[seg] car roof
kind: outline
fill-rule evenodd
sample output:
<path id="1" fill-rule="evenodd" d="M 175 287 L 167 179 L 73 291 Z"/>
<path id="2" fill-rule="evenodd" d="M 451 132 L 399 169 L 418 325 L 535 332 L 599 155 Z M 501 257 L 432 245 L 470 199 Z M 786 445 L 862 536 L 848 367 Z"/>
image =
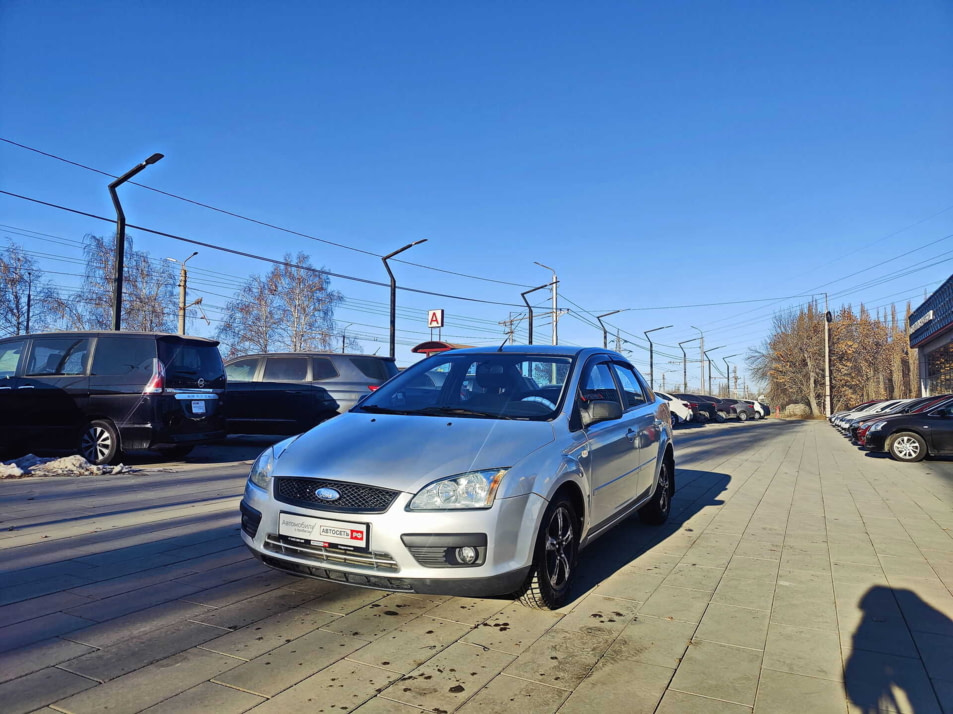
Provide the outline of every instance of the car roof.
<path id="1" fill-rule="evenodd" d="M 300 352 L 281 352 L 259 353 L 253 353 L 238 355 L 229 358 L 226 362 L 233 362 L 240 359 L 263 357 L 272 357 L 276 356 L 285 357 L 356 357 L 372 358 L 387 361 L 394 361 L 390 356 L 371 355 L 360 353 L 346 353 L 326 351 L 302 351 Z"/>
<path id="2" fill-rule="evenodd" d="M 25 334 L 7 337 L 3 340 L 42 337 L 63 337 L 67 336 L 84 337 L 99 337 L 124 336 L 150 338 L 160 338 L 176 340 L 183 340 L 193 342 L 203 342 L 216 347 L 220 343 L 213 339 L 203 337 L 187 335 L 181 335 L 174 333 L 142 331 L 122 330 L 118 331 L 106 330 L 72 331 L 65 330 L 63 331 L 55 331 Z"/>
<path id="3" fill-rule="evenodd" d="M 579 355 L 604 354 L 629 363 L 629 360 L 619 353 L 604 348 L 561 345 L 505 345 L 501 346 L 493 346 L 475 347 L 448 351 L 439 354 L 489 354 L 493 353 L 520 354 L 573 357 Z"/>

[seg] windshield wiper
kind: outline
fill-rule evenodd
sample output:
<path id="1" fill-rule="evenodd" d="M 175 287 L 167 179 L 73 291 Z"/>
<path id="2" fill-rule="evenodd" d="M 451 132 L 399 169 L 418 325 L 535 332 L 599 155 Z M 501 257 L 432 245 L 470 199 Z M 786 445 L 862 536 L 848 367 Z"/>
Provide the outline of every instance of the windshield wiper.
<path id="1" fill-rule="evenodd" d="M 514 417 L 494 412 L 489 412 L 457 407 L 448 407 L 432 406 L 410 412 L 407 414 L 443 415 L 475 416 L 509 420 L 513 420 Z"/>

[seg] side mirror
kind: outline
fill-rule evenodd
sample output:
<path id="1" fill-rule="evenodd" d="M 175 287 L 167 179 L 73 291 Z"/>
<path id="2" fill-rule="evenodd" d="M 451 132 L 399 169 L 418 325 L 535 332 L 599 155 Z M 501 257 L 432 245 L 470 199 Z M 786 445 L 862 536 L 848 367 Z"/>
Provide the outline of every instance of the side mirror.
<path id="1" fill-rule="evenodd" d="M 582 425 L 586 427 L 599 422 L 618 419 L 622 417 L 623 411 L 621 406 L 618 402 L 607 400 L 596 400 L 589 402 L 587 406 L 581 409 Z"/>

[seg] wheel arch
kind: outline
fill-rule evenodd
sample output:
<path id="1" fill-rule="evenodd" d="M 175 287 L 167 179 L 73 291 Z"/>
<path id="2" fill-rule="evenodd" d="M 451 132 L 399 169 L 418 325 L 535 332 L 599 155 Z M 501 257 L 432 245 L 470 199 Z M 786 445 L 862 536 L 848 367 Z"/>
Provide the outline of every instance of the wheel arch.
<path id="1" fill-rule="evenodd" d="M 579 485 L 574 480 L 566 480 L 556 489 L 550 500 L 552 501 L 564 496 L 570 501 L 576 514 L 578 530 L 581 537 L 586 519 L 585 502 L 585 498 Z"/>

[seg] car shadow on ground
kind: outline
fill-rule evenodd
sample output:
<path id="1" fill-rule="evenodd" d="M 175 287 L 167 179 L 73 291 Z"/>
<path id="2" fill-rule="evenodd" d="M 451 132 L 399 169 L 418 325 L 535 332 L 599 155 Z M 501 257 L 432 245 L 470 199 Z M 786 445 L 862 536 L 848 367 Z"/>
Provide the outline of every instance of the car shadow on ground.
<path id="1" fill-rule="evenodd" d="M 947 686 L 941 681 L 947 678 L 949 653 L 945 651 L 945 644 L 953 633 L 953 622 L 911 590 L 879 586 L 870 587 L 857 605 L 864 615 L 852 636 L 851 653 L 845 665 L 844 689 L 849 699 L 861 714 L 876 714 L 882 711 L 940 712 L 937 684 L 941 690 Z"/>
<path id="2" fill-rule="evenodd" d="M 676 490 L 668 520 L 663 526 L 652 526 L 644 524 L 635 514 L 613 528 L 582 551 L 579 556 L 579 565 L 568 605 L 623 568 L 633 563 L 641 555 L 683 529 L 685 522 L 702 509 L 711 506 L 721 505 L 723 501 L 719 497 L 732 478 L 726 473 L 688 469 L 676 469 Z"/>

